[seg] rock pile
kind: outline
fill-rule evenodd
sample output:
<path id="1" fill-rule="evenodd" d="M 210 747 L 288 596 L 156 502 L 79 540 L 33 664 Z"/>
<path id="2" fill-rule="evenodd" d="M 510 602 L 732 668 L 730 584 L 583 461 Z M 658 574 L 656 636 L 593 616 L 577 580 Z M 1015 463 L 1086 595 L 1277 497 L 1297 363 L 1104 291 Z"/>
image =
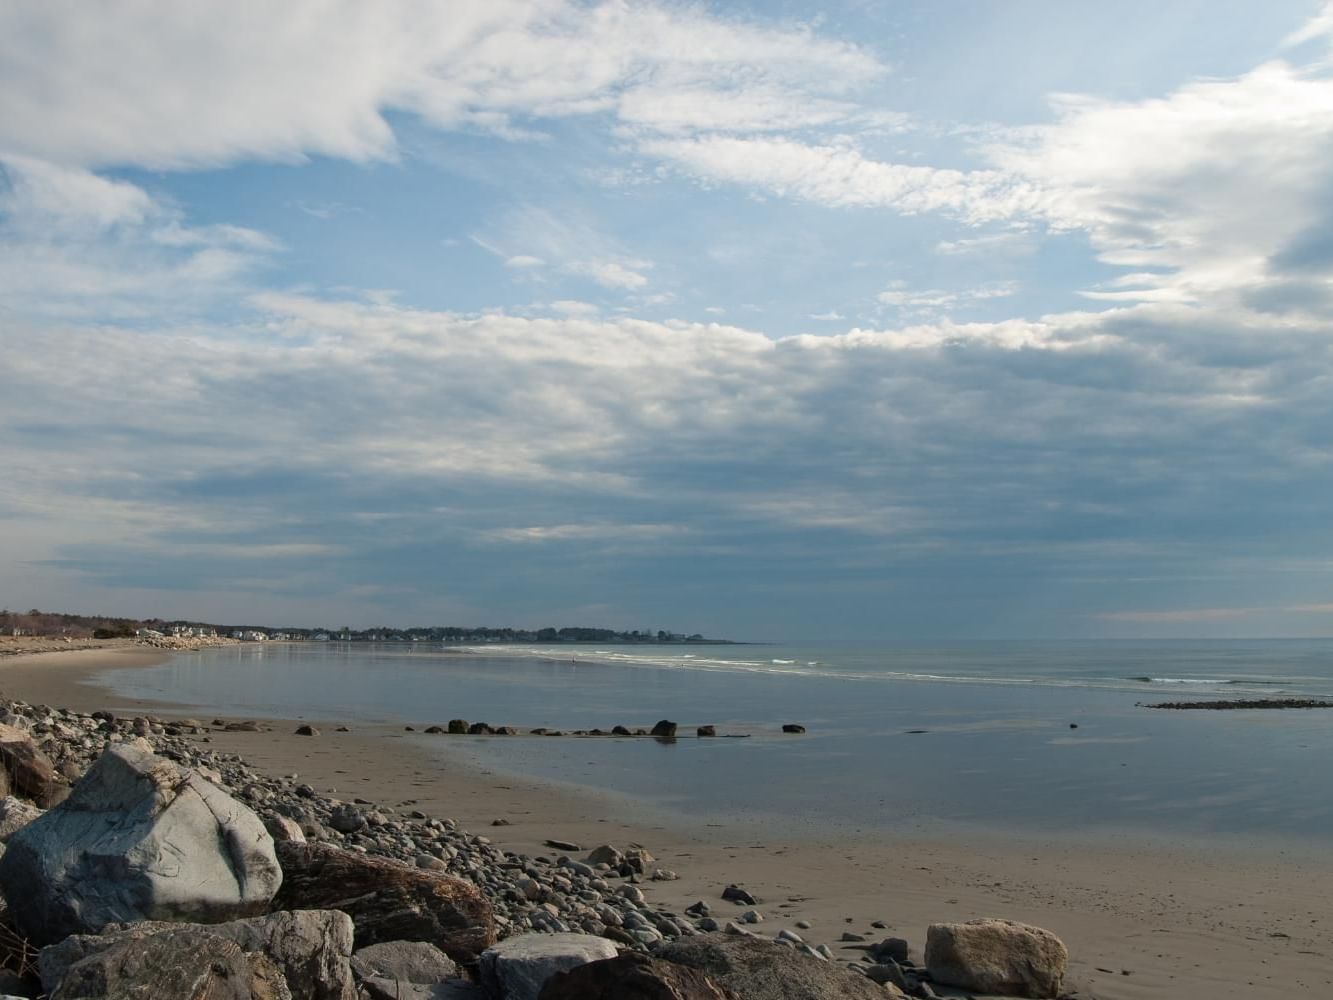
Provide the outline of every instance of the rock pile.
<path id="1" fill-rule="evenodd" d="M 943 933 L 931 928 L 926 968 L 910 963 L 905 942 L 857 945 L 851 961 L 784 928 L 771 938 L 748 930 L 762 920 L 758 897 L 729 886 L 720 904 L 751 908 L 721 923 L 703 900 L 679 914 L 653 905 L 644 891 L 653 880 L 673 879 L 647 851 L 603 845 L 588 853 L 561 841 L 546 855 L 510 853 L 444 819 L 358 800 L 339 802 L 294 779 L 269 776 L 206 744 L 210 729 L 236 729 L 236 723 L 86 715 L 0 699 L 0 779 L 16 796 L 0 800 L 0 887 L 8 907 L 0 917 L 0 993 L 66 1000 L 120 997 L 348 1000 L 411 997 L 555 1000 L 573 996 L 717 1000 L 933 995 L 931 982 L 961 982 L 954 970 L 972 960 L 961 946 L 932 966 Z M 1063 946 L 1047 933 L 1029 928 L 1012 939 L 1015 967 L 1040 955 L 1044 971 L 1028 981 L 1002 980 L 1032 996 L 1057 996 L 1064 970 Z M 992 934 L 976 960 L 991 969 L 1007 943 Z"/>

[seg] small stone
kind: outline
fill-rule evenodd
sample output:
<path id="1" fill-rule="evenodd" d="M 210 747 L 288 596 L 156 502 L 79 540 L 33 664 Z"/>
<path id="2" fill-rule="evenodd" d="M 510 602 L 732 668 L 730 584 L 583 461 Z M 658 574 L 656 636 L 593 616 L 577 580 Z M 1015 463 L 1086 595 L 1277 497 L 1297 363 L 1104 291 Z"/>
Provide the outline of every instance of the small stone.
<path id="1" fill-rule="evenodd" d="M 784 724 L 782 727 L 782 732 L 792 734 L 802 734 L 806 732 L 806 728 L 802 725 L 798 724 Z"/>
<path id="2" fill-rule="evenodd" d="M 310 737 L 320 736 L 319 730 L 309 724 L 304 724 L 297 727 L 295 731 L 295 735 L 300 735 Z"/>
<path id="3" fill-rule="evenodd" d="M 753 906 L 757 904 L 757 900 L 747 891 L 733 884 L 727 886 L 723 891 L 721 895 L 722 899 L 734 902 L 738 905 L 742 905 Z"/>

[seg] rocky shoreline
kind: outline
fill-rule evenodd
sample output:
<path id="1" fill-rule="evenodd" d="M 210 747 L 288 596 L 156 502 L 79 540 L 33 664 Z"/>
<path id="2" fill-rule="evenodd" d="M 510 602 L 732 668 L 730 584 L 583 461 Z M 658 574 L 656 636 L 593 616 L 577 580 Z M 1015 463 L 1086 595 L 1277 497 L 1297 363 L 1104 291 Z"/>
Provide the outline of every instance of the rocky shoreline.
<path id="1" fill-rule="evenodd" d="M 1301 698 L 1289 698 L 1287 699 L 1254 699 L 1168 702 L 1147 704 L 1138 702 L 1139 707 L 1173 710 L 1208 710 L 1213 711 L 1274 709 L 1279 710 L 1302 709 L 1333 709 L 1333 700 Z"/>
<path id="2" fill-rule="evenodd" d="M 180 651 L 184 651 L 239 644 L 239 640 L 221 637 L 181 637 L 163 636 L 103 639 L 50 636 L 0 636 L 0 657 L 84 650 L 124 649 L 145 648 Z"/>
<path id="3" fill-rule="evenodd" d="M 0 927 L 0 993 L 13 996 L 98 997 L 132 995 L 133 977 L 148 977 L 149 995 L 164 997 L 487 997 L 493 1000 L 560 1000 L 576 997 L 752 998 L 934 996 L 948 984 L 979 992 L 1059 996 L 1067 960 L 1063 945 L 1046 931 L 997 920 L 930 926 L 923 959 L 901 937 L 870 940 L 846 932 L 840 941 L 814 943 L 789 930 L 762 936 L 763 900 L 739 885 L 675 913 L 652 904 L 652 885 L 674 879 L 642 845 L 580 845 L 553 841 L 547 854 L 505 852 L 446 818 L 427 816 L 408 801 L 394 805 L 328 797 L 296 778 L 262 774 L 237 755 L 210 748 L 210 733 L 233 723 L 85 714 L 0 700 L 0 764 L 10 795 L 0 803 L 0 885 L 9 904 Z M 190 843 L 180 817 L 196 798 L 201 843 Z M 89 882 L 112 871 L 129 896 L 108 908 L 119 889 Z M 110 856 L 104 824 L 120 838 Z M 238 884 L 245 890 L 234 902 L 222 898 Z M 51 858 L 78 859 L 59 872 Z M 93 846 L 81 839 L 95 826 Z M 219 842 L 229 846 L 210 863 Z"/>

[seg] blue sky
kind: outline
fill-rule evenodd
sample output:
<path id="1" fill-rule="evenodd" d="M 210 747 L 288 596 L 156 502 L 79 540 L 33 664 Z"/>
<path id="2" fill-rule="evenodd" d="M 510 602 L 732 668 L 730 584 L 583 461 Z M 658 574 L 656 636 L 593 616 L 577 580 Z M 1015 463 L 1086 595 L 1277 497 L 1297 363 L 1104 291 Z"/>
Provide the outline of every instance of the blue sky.
<path id="1" fill-rule="evenodd" d="M 701 631 L 743 638 L 1333 634 L 1333 31 L 1333 7 L 1319 2 L 916 2 L 801 4 L 295 2 L 286 4 L 128 3 L 79 9 L 0 2 L 0 604 L 274 624 L 580 624 Z"/>

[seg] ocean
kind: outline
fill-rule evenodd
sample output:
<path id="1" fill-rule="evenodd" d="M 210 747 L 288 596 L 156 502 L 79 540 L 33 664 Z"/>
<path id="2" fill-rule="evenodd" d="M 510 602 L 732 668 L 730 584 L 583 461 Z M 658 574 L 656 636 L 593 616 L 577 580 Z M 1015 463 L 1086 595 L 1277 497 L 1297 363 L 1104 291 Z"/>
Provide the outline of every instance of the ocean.
<path id="1" fill-rule="evenodd" d="M 957 642 L 928 645 L 845 642 L 721 645 L 444 646 L 424 643 L 260 643 L 179 654 L 160 666 L 107 672 L 97 679 L 122 697 L 193 706 L 206 715 L 426 726 L 456 718 L 528 728 L 648 728 L 664 717 L 680 724 L 679 740 L 412 736 L 447 768 L 461 760 L 488 770 L 596 789 L 679 822 L 728 821 L 819 836 L 982 829 L 1119 839 L 1279 840 L 1318 846 L 1333 842 L 1333 710 L 1170 712 L 1147 709 L 1141 701 L 1333 696 L 1333 640 Z M 700 724 L 715 724 L 719 739 L 695 738 Z M 805 725 L 802 735 L 782 734 L 784 722 Z"/>

